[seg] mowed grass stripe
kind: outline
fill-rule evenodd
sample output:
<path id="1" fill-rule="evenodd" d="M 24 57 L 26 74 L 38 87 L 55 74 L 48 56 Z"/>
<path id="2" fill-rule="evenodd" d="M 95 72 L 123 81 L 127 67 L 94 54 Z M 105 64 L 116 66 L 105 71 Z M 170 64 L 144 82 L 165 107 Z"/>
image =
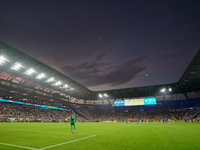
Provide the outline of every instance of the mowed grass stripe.
<path id="1" fill-rule="evenodd" d="M 48 149 L 54 147 L 61 146 L 59 145 L 64 145 L 70 143 L 76 142 L 82 140 L 94 137 L 95 136 L 97 135 L 90 135 L 90 136 L 78 139 L 66 142 L 54 145 L 42 148 L 40 150 Z"/>
<path id="2" fill-rule="evenodd" d="M 6 128 L 2 128 L 0 129 L 11 130 L 17 130 L 21 131 L 34 132 L 40 132 L 45 133 L 49 133 L 53 134 L 51 133 L 56 134 L 71 134 L 73 133 L 68 133 L 64 132 L 66 133 L 62 132 L 56 132 L 42 131 L 29 130 L 19 129 L 14 129 Z M 90 134 L 77 134 L 80 135 L 92 135 Z"/>
<path id="3" fill-rule="evenodd" d="M 69 132 L 66 133 L 66 131 L 62 133 L 60 132 L 41 131 L 35 130 L 23 129 L 15 129 L 14 127 L 9 129 L 5 128 L 0 128 L 0 142 L 5 143 L 13 144 L 14 145 L 18 145 L 26 147 L 30 147 L 38 149 L 52 145 L 55 145 L 61 143 L 78 139 L 83 138 L 90 135 L 85 135 L 75 134 L 73 135 Z M 43 129 L 39 128 L 37 129 L 41 129 L 41 130 Z M 0 148 L 1 150 L 1 145 Z M 23 127 L 23 124 L 22 125 Z"/>
<path id="4" fill-rule="evenodd" d="M 57 150 L 68 149 L 74 149 L 78 150 L 91 149 L 100 150 L 107 149 L 126 150 L 139 149 L 152 150 L 154 149 L 159 150 L 179 149 L 184 150 L 188 149 L 193 150 L 200 150 L 200 145 L 199 141 L 200 137 L 200 124 L 196 123 L 170 123 L 172 124 L 164 123 L 148 123 L 150 124 L 142 123 L 141 124 L 133 123 L 76 123 L 77 133 L 73 135 L 68 133 L 70 133 L 70 123 L 0 123 L 0 142 L 26 146 L 41 149 L 46 147 L 50 150 L 51 149 Z M 26 131 L 22 132 L 15 130 L 10 129 L 33 130 L 30 132 Z M 26 132 L 31 135 L 26 141 L 26 145 L 23 144 L 25 138 L 28 136 Z M 97 135 L 91 138 L 87 138 L 83 140 L 76 140 L 88 137 L 91 135 Z M 39 138 L 42 140 L 39 142 L 36 141 L 37 144 L 35 144 L 35 138 Z M 5 131 L 1 128 L 7 128 L 11 130 Z M 18 138 L 17 142 L 13 142 L 16 137 Z M 76 141 L 71 143 L 67 143 L 68 141 Z M 57 144 L 58 146 L 54 147 L 49 147 Z M 7 142 L 1 140 L 6 138 Z M 66 143 L 67 144 L 59 145 L 58 144 Z M 41 131 L 43 132 L 35 132 L 32 131 Z M 6 131 L 9 134 L 5 134 Z M 78 135 L 80 134 L 86 134 L 84 135 Z M 2 135 L 4 136 L 2 139 Z M 44 133 L 49 132 L 51 133 Z M 1 144 L 0 147 L 1 150 Z"/>

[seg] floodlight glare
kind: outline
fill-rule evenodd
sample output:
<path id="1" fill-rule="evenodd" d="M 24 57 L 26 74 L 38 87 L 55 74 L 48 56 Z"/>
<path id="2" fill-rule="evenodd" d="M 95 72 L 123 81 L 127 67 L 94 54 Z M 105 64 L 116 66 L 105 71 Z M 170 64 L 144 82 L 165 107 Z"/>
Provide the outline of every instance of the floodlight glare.
<path id="1" fill-rule="evenodd" d="M 171 92 L 172 90 L 172 88 L 169 88 L 168 91 Z"/>
<path id="2" fill-rule="evenodd" d="M 31 68 L 25 72 L 25 74 L 30 75 L 34 73 L 35 73 L 34 69 Z"/>
<path id="3" fill-rule="evenodd" d="M 108 94 L 107 95 L 105 92 L 104 97 L 109 97 Z"/>
<path id="4" fill-rule="evenodd" d="M 56 86 L 63 84 L 59 81 L 55 83 L 55 87 Z"/>
<path id="5" fill-rule="evenodd" d="M 18 70 L 23 67 L 20 63 L 16 63 L 12 68 L 11 66 L 11 69 L 16 70 Z"/>
<path id="6" fill-rule="evenodd" d="M 0 56 L 0 65 L 2 65 L 7 61 L 8 61 L 4 56 Z"/>
<path id="7" fill-rule="evenodd" d="M 69 91 L 73 91 L 74 89 L 73 88 L 69 88 Z"/>
<path id="8" fill-rule="evenodd" d="M 35 78 L 40 79 L 41 79 L 45 77 L 45 74 L 41 73 L 43 74 L 40 74 Z"/>
<path id="9" fill-rule="evenodd" d="M 103 97 L 102 94 L 99 94 L 99 97 L 102 98 Z"/>
<path id="10" fill-rule="evenodd" d="M 63 88 L 67 88 L 68 86 L 66 83 L 63 87 Z"/>
<path id="11" fill-rule="evenodd" d="M 51 78 L 50 78 L 45 82 L 51 82 L 55 80 L 53 77 Z"/>
<path id="12" fill-rule="evenodd" d="M 69 91 L 72 91 L 74 89 L 70 88 L 69 87 Z"/>
<path id="13" fill-rule="evenodd" d="M 164 88 L 159 91 L 161 92 L 165 92 L 167 90 Z"/>

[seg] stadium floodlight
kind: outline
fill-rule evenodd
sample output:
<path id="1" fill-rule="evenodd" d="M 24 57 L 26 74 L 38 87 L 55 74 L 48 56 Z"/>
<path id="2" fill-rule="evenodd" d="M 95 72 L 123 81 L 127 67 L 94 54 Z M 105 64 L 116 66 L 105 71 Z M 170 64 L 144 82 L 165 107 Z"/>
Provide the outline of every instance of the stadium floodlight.
<path id="1" fill-rule="evenodd" d="M 165 92 L 166 90 L 167 89 L 163 88 L 159 91 L 161 92 Z"/>
<path id="2" fill-rule="evenodd" d="M 40 74 L 35 78 L 40 79 L 41 79 L 45 77 L 45 75 L 46 74 L 42 73 Z"/>
<path id="3" fill-rule="evenodd" d="M 12 67 L 10 68 L 14 70 L 18 70 L 24 67 L 19 63 L 14 63 L 16 64 Z"/>
<path id="4" fill-rule="evenodd" d="M 171 92 L 172 92 L 172 88 L 169 88 L 168 91 Z"/>
<path id="5" fill-rule="evenodd" d="M 68 85 L 66 84 L 62 87 L 64 88 L 68 88 Z"/>
<path id="6" fill-rule="evenodd" d="M 99 94 L 99 97 L 102 98 L 104 96 L 101 94 Z"/>
<path id="7" fill-rule="evenodd" d="M 73 91 L 74 89 L 73 88 L 69 88 L 69 91 Z"/>
<path id="8" fill-rule="evenodd" d="M 53 78 L 49 78 L 46 82 L 52 82 L 56 80 L 52 77 Z"/>
<path id="9" fill-rule="evenodd" d="M 35 70 L 31 68 L 25 72 L 25 74 L 30 75 L 36 72 L 35 71 Z"/>
<path id="10" fill-rule="evenodd" d="M 58 81 L 53 85 L 57 86 L 62 84 L 61 81 Z"/>
<path id="11" fill-rule="evenodd" d="M 0 65 L 2 65 L 7 61 L 8 61 L 4 56 L 0 56 Z"/>
<path id="12" fill-rule="evenodd" d="M 108 94 L 104 93 L 104 97 L 109 97 Z"/>

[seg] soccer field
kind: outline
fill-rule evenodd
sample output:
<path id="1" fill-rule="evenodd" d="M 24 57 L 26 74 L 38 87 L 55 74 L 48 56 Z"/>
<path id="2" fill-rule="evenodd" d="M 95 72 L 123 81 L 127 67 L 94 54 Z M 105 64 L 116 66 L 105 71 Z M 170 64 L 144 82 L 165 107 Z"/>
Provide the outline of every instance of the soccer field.
<path id="1" fill-rule="evenodd" d="M 70 123 L 0 123 L 0 150 L 21 150 L 25 149 L 40 150 L 66 150 L 68 149 L 81 150 L 142 150 L 200 150 L 200 123 L 170 123 L 172 124 L 164 123 L 148 123 L 150 124 L 142 123 L 138 124 L 134 123 L 78 123 L 77 121 L 76 126 L 77 131 L 75 134 L 71 134 L 70 129 Z"/>

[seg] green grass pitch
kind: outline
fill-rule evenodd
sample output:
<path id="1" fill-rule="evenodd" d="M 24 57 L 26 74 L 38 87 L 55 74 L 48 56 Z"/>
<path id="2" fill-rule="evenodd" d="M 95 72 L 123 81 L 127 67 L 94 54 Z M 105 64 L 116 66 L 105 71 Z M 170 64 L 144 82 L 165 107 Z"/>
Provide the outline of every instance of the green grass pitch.
<path id="1" fill-rule="evenodd" d="M 70 123 L 0 123 L 0 150 L 21 150 L 25 149 L 40 150 L 66 150 L 70 149 L 79 150 L 147 150 L 200 150 L 200 123 L 170 123 L 172 124 L 164 123 L 148 123 L 150 124 L 142 123 L 138 124 L 134 123 L 81 123 L 77 122 L 76 125 L 77 131 L 75 134 L 71 134 L 70 129 Z"/>

